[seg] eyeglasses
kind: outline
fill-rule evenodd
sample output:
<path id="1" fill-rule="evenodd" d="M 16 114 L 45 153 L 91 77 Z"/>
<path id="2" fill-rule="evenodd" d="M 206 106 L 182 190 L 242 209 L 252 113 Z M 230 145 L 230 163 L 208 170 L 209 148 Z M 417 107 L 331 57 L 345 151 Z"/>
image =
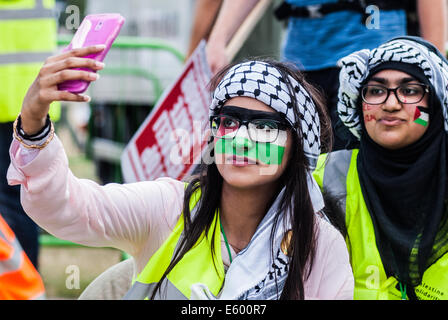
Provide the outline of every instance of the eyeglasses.
<path id="1" fill-rule="evenodd" d="M 218 115 L 210 117 L 211 129 L 212 135 L 217 138 L 229 139 L 233 139 L 236 135 L 240 127 L 244 124 L 247 128 L 250 139 L 255 142 L 270 143 L 275 141 L 279 134 L 279 130 L 285 130 L 289 126 L 285 123 L 271 119 L 263 119 L 241 120 L 228 115 Z"/>
<path id="2" fill-rule="evenodd" d="M 405 104 L 411 104 L 420 102 L 423 98 L 425 94 L 429 92 L 429 89 L 427 85 L 418 83 L 420 84 L 403 84 L 395 88 L 388 88 L 384 86 L 380 85 L 365 85 L 362 89 L 362 100 L 369 104 L 382 104 L 386 102 L 389 97 L 391 91 L 393 92 L 398 101 Z"/>

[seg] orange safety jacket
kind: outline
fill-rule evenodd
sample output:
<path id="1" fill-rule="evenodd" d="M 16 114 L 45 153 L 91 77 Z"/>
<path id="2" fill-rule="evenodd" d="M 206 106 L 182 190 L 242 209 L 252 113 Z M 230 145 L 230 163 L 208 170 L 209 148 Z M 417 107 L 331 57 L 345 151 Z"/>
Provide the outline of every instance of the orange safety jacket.
<path id="1" fill-rule="evenodd" d="M 39 274 L 23 250 L 13 232 L 0 214 L 0 300 L 18 300 L 45 299 L 45 291 L 43 282 Z"/>

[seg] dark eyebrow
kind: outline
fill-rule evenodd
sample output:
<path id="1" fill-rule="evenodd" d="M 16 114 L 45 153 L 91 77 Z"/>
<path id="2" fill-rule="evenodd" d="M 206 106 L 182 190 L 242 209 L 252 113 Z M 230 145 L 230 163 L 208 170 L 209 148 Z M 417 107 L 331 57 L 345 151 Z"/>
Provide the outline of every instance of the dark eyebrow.
<path id="1" fill-rule="evenodd" d="M 284 116 L 278 112 L 270 112 L 255 110 L 248 109 L 230 105 L 226 105 L 221 108 L 220 114 L 223 114 L 235 117 L 241 120 L 261 119 L 268 120 L 276 120 L 281 122 L 285 120 Z"/>
<path id="2" fill-rule="evenodd" d="M 369 82 L 372 81 L 378 82 L 385 85 L 389 83 L 389 82 L 386 78 L 376 77 L 372 77 Z M 415 78 L 411 77 L 405 77 L 401 79 L 400 78 L 399 84 L 403 84 L 408 83 L 413 81 L 417 81 Z"/>
<path id="3" fill-rule="evenodd" d="M 386 84 L 388 81 L 384 78 L 376 77 L 372 77 L 369 81 L 369 82 L 372 81 L 378 82 L 382 84 Z"/>
<path id="4" fill-rule="evenodd" d="M 407 77 L 405 78 L 404 78 L 400 80 L 400 84 L 408 83 L 413 81 L 417 81 L 415 78 L 411 77 Z"/>

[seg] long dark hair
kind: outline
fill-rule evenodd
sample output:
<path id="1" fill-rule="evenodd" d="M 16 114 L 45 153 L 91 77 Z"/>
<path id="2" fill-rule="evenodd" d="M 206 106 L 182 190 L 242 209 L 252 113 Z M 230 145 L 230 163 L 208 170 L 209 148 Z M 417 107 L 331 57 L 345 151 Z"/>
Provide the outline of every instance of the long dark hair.
<path id="1" fill-rule="evenodd" d="M 306 175 L 310 173 L 308 161 L 303 151 L 302 134 L 300 126 L 297 130 L 291 130 L 292 136 L 292 146 L 287 166 L 280 179 L 278 192 L 285 186 L 285 191 L 280 202 L 280 212 L 288 213 L 292 232 L 287 252 L 290 259 L 287 278 L 280 299 L 304 299 L 304 289 L 303 282 L 310 274 L 314 259 L 316 244 L 316 237 L 315 214 L 309 194 Z M 220 206 L 221 195 L 223 180 L 215 163 L 208 161 L 200 165 L 199 173 L 193 177 L 186 188 L 183 206 L 184 233 L 169 265 L 154 290 L 151 298 L 155 297 L 156 292 L 160 289 L 162 282 L 180 260 L 196 243 L 203 233 L 207 234 L 212 224 L 216 211 Z M 329 151 L 332 141 L 332 137 L 330 120 L 326 112 L 323 96 L 320 92 L 305 81 L 303 75 L 292 65 L 275 61 L 263 59 L 263 61 L 275 67 L 286 80 L 290 75 L 301 84 L 313 100 L 319 114 L 321 127 L 321 141 L 326 144 L 322 147 Z M 234 64 L 232 64 L 221 70 L 210 82 L 210 90 L 213 92 L 223 77 Z M 196 212 L 193 220 L 190 210 L 190 201 L 192 194 L 200 188 L 201 194 L 200 199 L 196 206 Z M 271 233 L 271 248 L 273 248 L 273 233 L 278 223 L 285 223 L 279 220 L 279 214 L 277 214 Z M 296 99 L 292 99 L 295 119 L 300 119 L 299 110 Z M 295 98 L 295 93 L 290 83 L 286 81 L 291 96 Z M 209 154 L 213 156 L 212 138 L 209 144 Z M 216 252 L 212 246 L 212 255 Z M 271 251 L 271 256 L 275 255 Z"/>

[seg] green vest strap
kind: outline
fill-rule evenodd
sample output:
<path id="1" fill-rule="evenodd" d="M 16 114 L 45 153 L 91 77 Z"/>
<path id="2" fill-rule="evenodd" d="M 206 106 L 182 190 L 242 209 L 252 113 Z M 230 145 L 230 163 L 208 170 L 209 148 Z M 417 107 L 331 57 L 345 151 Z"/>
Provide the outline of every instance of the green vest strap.
<path id="1" fill-rule="evenodd" d="M 43 63 L 47 58 L 53 54 L 53 52 L 49 51 L 47 52 L 23 52 L 7 54 L 0 54 L 0 64 L 6 64 L 27 63 Z"/>

